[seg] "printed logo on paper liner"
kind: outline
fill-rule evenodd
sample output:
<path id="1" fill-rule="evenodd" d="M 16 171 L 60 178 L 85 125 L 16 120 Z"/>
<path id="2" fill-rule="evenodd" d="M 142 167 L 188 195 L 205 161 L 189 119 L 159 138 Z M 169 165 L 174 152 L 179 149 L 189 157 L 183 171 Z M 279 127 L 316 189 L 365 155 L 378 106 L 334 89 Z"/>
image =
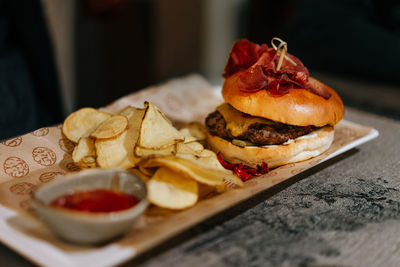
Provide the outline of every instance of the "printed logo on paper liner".
<path id="1" fill-rule="evenodd" d="M 20 158 L 12 156 L 13 157 L 9 157 L 5 160 L 3 165 L 4 171 L 7 175 L 18 178 L 23 177 L 29 174 L 29 167 L 27 163 L 23 160 Z"/>
<path id="2" fill-rule="evenodd" d="M 46 166 L 50 166 L 56 163 L 56 156 L 55 152 L 48 148 L 44 147 L 37 147 L 33 149 L 32 154 L 34 161 L 41 165 Z"/>
<path id="3" fill-rule="evenodd" d="M 45 127 L 46 128 L 41 128 L 31 133 L 33 135 L 39 137 L 47 135 L 49 132 L 49 128 Z"/>
<path id="4" fill-rule="evenodd" d="M 15 137 L 17 138 L 13 138 L 2 142 L 0 143 L 2 144 L 9 147 L 14 147 L 19 146 L 22 142 L 22 138 L 20 137 Z"/>
<path id="5" fill-rule="evenodd" d="M 74 143 L 66 138 L 61 138 L 59 141 L 59 147 L 65 152 L 69 154 L 72 154 L 73 151 L 75 146 Z"/>
<path id="6" fill-rule="evenodd" d="M 22 182 L 17 184 L 16 184 L 10 187 L 10 191 L 15 194 L 20 195 L 25 195 L 32 194 L 34 190 L 35 190 L 37 186 L 31 183 L 27 182 Z"/>
<path id="7" fill-rule="evenodd" d="M 39 180 L 44 183 L 46 183 L 51 181 L 56 177 L 54 176 L 61 175 L 65 175 L 65 173 L 61 172 L 45 172 L 40 175 Z"/>

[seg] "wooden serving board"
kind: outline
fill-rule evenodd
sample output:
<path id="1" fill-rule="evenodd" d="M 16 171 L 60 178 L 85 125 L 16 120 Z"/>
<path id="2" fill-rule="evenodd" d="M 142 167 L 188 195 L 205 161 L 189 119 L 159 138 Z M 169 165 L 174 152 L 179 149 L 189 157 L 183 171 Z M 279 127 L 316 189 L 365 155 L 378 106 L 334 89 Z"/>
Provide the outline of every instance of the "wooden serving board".
<path id="1" fill-rule="evenodd" d="M 34 262 L 46 266 L 75 266 L 88 265 L 103 266 L 114 265 L 135 257 L 179 233 L 233 206 L 322 162 L 372 139 L 379 135 L 374 129 L 347 121 L 342 121 L 335 128 L 335 138 L 329 150 L 319 156 L 306 161 L 286 165 L 272 170 L 267 174 L 247 181 L 243 188 L 231 189 L 221 194 L 206 197 L 193 207 L 183 211 L 174 212 L 154 207 L 150 207 L 128 234 L 121 238 L 102 246 L 84 247 L 66 243 L 56 238 L 42 222 L 38 220 L 30 204 L 30 194 L 39 186 L 53 180 L 56 175 L 79 171 L 73 164 L 71 158 L 72 144 L 62 136 L 60 126 L 46 128 L 0 143 L 0 163 L 3 167 L 0 173 L 0 238 L 2 242 Z M 162 85 L 153 87 L 125 97 L 113 103 L 104 109 L 110 111 L 118 110 L 127 105 L 142 106 L 144 100 L 150 100 L 160 108 L 172 121 L 179 123 L 193 121 L 200 121 L 222 101 L 219 92 L 220 88 L 211 88 L 200 76 L 190 76 L 184 79 L 174 80 Z"/>

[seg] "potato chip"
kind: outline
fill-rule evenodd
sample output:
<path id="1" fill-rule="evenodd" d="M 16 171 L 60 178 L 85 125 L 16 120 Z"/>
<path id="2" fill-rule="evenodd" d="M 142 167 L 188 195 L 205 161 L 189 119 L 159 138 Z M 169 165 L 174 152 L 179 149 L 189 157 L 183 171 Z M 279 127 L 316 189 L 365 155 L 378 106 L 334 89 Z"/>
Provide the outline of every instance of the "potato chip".
<path id="1" fill-rule="evenodd" d="M 110 139 L 118 137 L 120 135 L 127 129 L 128 125 L 128 121 L 127 117 L 120 115 L 115 115 L 108 118 L 99 125 L 95 130 L 95 131 L 91 133 L 91 136 L 97 139 Z"/>
<path id="2" fill-rule="evenodd" d="M 201 165 L 197 164 L 190 160 L 185 159 L 172 156 L 166 157 L 160 157 L 152 158 L 147 161 L 143 163 L 144 167 L 153 167 L 162 166 L 170 168 L 179 173 L 187 177 L 195 180 L 200 183 L 212 186 L 219 186 L 221 187 L 224 183 L 224 178 L 239 186 L 243 186 L 243 182 L 233 174 L 230 171 L 207 168 Z"/>
<path id="3" fill-rule="evenodd" d="M 92 108 L 83 108 L 74 112 L 68 116 L 64 122 L 62 131 L 67 138 L 73 142 L 77 143 L 80 138 L 89 136 L 102 122 L 112 115 L 105 112 L 102 112 Z"/>
<path id="4" fill-rule="evenodd" d="M 74 162 L 78 162 L 86 156 L 95 156 L 96 154 L 94 146 L 94 139 L 89 137 L 85 137 L 80 139 L 79 140 L 73 151 L 72 156 L 72 158 Z"/>
<path id="5" fill-rule="evenodd" d="M 206 168 L 210 168 L 225 171 L 227 171 L 219 162 L 216 155 L 213 151 L 206 149 L 198 142 L 192 142 L 186 143 L 178 144 L 177 148 L 177 152 L 175 156 L 189 160 Z"/>
<path id="6" fill-rule="evenodd" d="M 134 153 L 134 149 L 139 135 L 139 130 L 142 119 L 144 115 L 144 109 L 137 109 L 139 108 L 130 107 L 129 109 L 125 109 L 124 114 L 128 120 L 128 127 L 126 131 L 121 135 L 114 139 L 106 140 L 96 140 L 95 145 L 97 153 L 97 162 L 100 167 L 105 168 L 115 167 L 126 168 L 131 168 L 135 166 L 140 160 L 140 158 L 136 157 Z"/>
<path id="7" fill-rule="evenodd" d="M 156 172 L 147 184 L 148 193 L 148 197 L 149 201 L 155 205 L 163 208 L 174 209 L 184 209 L 195 205 L 198 199 L 198 184 L 193 180 L 185 178 L 181 176 L 177 173 L 167 168 L 160 167 Z"/>
<path id="8" fill-rule="evenodd" d="M 82 169 L 95 168 L 97 167 L 96 162 L 96 157 L 92 156 L 86 156 L 80 161 L 76 163 L 75 164 Z"/>
<path id="9" fill-rule="evenodd" d="M 134 168 L 128 170 L 138 176 L 147 183 L 151 178 L 152 174 L 151 176 L 147 175 L 139 170 L 140 169 Z"/>
<path id="10" fill-rule="evenodd" d="M 200 153 L 200 157 L 196 159 L 195 163 L 205 167 L 203 168 L 209 168 L 221 171 L 226 173 L 227 175 L 223 176 L 227 183 L 228 182 L 232 183 L 234 185 L 241 187 L 243 186 L 243 181 L 235 175 L 229 170 L 225 169 L 220 163 L 218 159 L 216 154 L 212 151 L 207 149 L 205 149 Z M 220 192 L 226 191 L 225 190 L 225 188 L 220 188 Z M 181 155 L 176 155 L 179 156 Z"/>
<path id="11" fill-rule="evenodd" d="M 125 141 L 127 132 L 125 132 L 116 138 L 107 140 L 95 140 L 95 146 L 97 154 L 97 164 L 102 168 L 120 167 L 126 160 L 128 154 L 124 146 Z"/>
<path id="12" fill-rule="evenodd" d="M 131 111 L 138 109 L 138 108 L 131 106 L 127 105 L 129 106 L 126 106 L 122 109 L 116 112 L 115 114 L 121 115 L 123 116 L 127 116 L 133 112 Z"/>
<path id="13" fill-rule="evenodd" d="M 185 137 L 185 142 L 189 142 L 194 139 L 195 141 L 199 141 L 201 142 L 206 140 L 207 138 L 207 131 L 204 125 L 198 122 L 194 122 L 186 124 L 180 128 L 180 131 Z M 187 137 L 188 140 L 186 140 Z"/>
<path id="14" fill-rule="evenodd" d="M 129 169 L 148 183 L 148 197 L 150 202 L 161 208 L 176 209 L 183 209 L 194 206 L 200 196 L 205 198 L 225 191 L 228 185 L 243 186 L 243 182 L 230 171 L 222 167 L 213 151 L 204 148 L 203 144 L 206 140 L 206 131 L 203 125 L 199 123 L 191 123 L 186 125 L 178 131 L 160 110 L 150 102 L 145 102 L 145 109 L 140 109 L 129 106 L 124 108 L 114 115 L 88 108 L 83 108 L 72 114 L 65 120 L 63 127 L 64 134 L 73 142 L 77 142 L 72 157 L 74 162 L 81 168 L 91 168 L 95 167 L 108 168 L 116 167 Z"/>
<path id="15" fill-rule="evenodd" d="M 199 154 L 199 156 L 204 149 L 203 145 L 196 141 L 191 141 L 193 142 L 183 143 L 178 143 L 176 147 L 176 152 L 179 153 L 180 153 Z"/>
<path id="16" fill-rule="evenodd" d="M 131 106 L 126 106 L 126 107 L 119 111 L 118 114 L 126 117 L 129 119 L 133 117 L 134 116 L 138 116 L 137 113 L 140 112 L 140 117 L 135 117 L 135 119 L 138 119 L 140 123 L 139 122 L 137 128 L 139 132 L 139 130 L 141 121 L 143 118 L 145 110 L 144 108 L 138 108 Z"/>
<path id="17" fill-rule="evenodd" d="M 176 153 L 176 148 L 175 144 L 172 145 L 167 147 L 151 149 L 152 148 L 146 148 L 140 147 L 137 145 L 135 149 L 135 155 L 138 157 L 146 158 L 147 157 L 160 156 L 164 156 L 175 155 Z"/>
<path id="18" fill-rule="evenodd" d="M 150 177 L 154 175 L 154 174 L 157 169 L 157 167 L 151 168 L 152 167 L 147 168 L 143 166 L 145 165 L 139 163 L 138 166 L 139 171 L 143 173 L 145 175 L 150 176 Z"/>
<path id="19" fill-rule="evenodd" d="M 78 143 L 75 147 L 72 154 L 72 158 L 75 163 L 81 168 L 91 168 L 96 167 L 96 153 L 94 145 L 94 139 L 93 139 L 89 137 L 85 137 L 80 139 L 79 139 Z"/>
<path id="20" fill-rule="evenodd" d="M 139 135 L 140 126 L 145 112 L 145 109 L 141 109 L 133 107 L 129 107 L 125 109 L 119 114 L 126 116 L 128 119 L 128 128 L 124 144 L 125 149 L 127 152 L 127 157 L 128 161 L 132 163 L 132 167 L 141 160 L 139 159 L 141 158 L 136 157 L 134 153 L 134 151 Z"/>
<path id="21" fill-rule="evenodd" d="M 137 156 L 147 157 L 153 155 L 166 155 L 175 153 L 175 144 L 179 142 L 183 142 L 184 138 L 182 134 L 178 131 L 158 108 L 149 102 L 145 102 L 146 111 L 140 127 L 140 131 L 138 140 L 135 152 Z"/>
<path id="22" fill-rule="evenodd" d="M 190 142 L 197 141 L 197 139 L 193 136 L 191 135 L 190 130 L 186 128 L 183 128 L 178 131 L 184 136 L 184 143 L 188 143 Z"/>

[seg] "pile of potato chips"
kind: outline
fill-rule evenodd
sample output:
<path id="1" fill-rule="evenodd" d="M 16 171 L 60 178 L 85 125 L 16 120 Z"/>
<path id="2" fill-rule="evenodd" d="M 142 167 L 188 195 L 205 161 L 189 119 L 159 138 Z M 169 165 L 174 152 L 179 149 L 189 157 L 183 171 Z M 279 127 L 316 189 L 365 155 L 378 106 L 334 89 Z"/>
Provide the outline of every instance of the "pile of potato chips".
<path id="1" fill-rule="evenodd" d="M 141 177 L 147 182 L 149 201 L 160 207 L 172 209 L 183 209 L 193 206 L 198 200 L 201 194 L 212 191 L 221 192 L 225 191 L 227 183 L 243 187 L 243 182 L 232 173 L 221 166 L 214 152 L 204 148 L 203 143 L 207 137 L 202 124 L 192 123 L 177 130 L 160 110 L 150 102 L 145 102 L 143 109 L 129 106 L 114 114 L 104 112 L 91 108 L 83 108 L 69 115 L 63 125 L 63 132 L 65 136 L 76 144 L 72 156 L 74 162 L 81 168 L 121 168 L 130 169 Z"/>

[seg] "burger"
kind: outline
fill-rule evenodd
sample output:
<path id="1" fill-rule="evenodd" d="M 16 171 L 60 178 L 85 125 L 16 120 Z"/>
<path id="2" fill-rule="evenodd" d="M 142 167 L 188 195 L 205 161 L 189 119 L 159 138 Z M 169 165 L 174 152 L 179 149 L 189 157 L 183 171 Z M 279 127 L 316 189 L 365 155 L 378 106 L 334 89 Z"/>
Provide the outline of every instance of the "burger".
<path id="1" fill-rule="evenodd" d="M 225 162 L 232 164 L 244 164 L 253 168 L 266 163 L 270 169 L 290 163 L 306 160 L 322 153 L 330 147 L 334 138 L 334 126 L 344 117 L 344 106 L 338 94 L 331 88 L 309 75 L 309 71 L 300 60 L 287 52 L 287 44 L 278 38 L 274 38 L 271 47 L 265 44 L 259 45 L 244 39 L 237 41 L 233 46 L 223 74 L 225 80 L 221 90 L 225 102 L 208 115 L 205 122 L 208 133 L 208 143 L 214 151 L 220 154 Z"/>

